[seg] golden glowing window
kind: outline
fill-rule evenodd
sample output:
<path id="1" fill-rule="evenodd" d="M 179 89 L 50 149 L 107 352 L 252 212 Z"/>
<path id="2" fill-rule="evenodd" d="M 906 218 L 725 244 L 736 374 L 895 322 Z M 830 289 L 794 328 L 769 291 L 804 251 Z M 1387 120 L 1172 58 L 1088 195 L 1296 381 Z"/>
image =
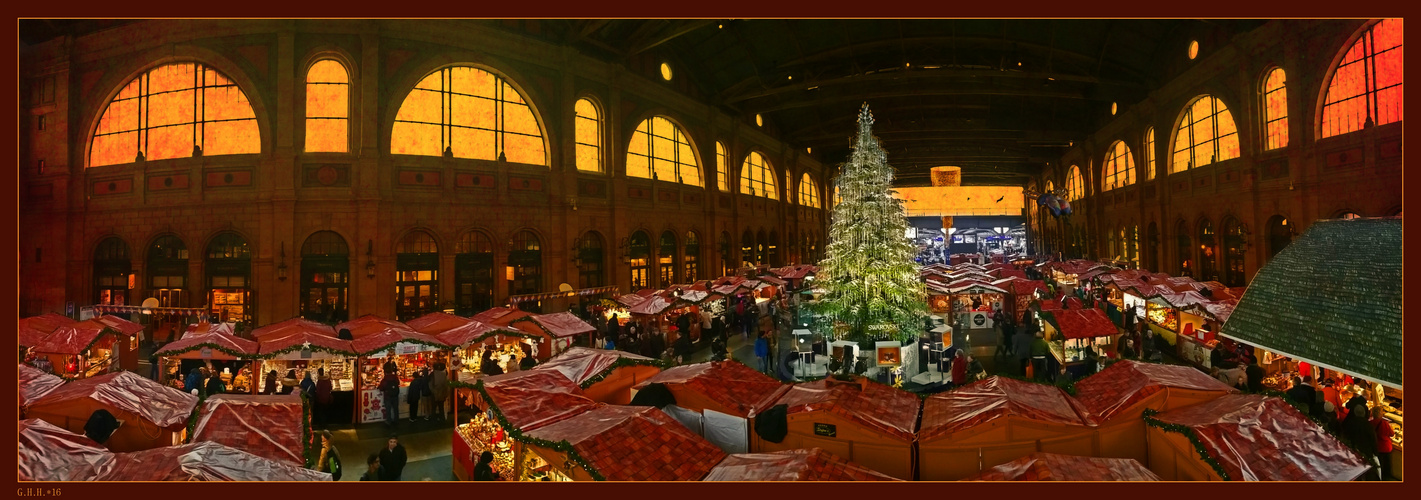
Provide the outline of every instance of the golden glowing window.
<path id="1" fill-rule="evenodd" d="M 335 60 L 326 59 L 316 62 L 308 71 L 306 82 L 305 131 L 305 152 L 345 152 L 349 151 L 348 140 L 349 106 L 350 85 L 348 73 L 345 67 Z"/>
<path id="2" fill-rule="evenodd" d="M 1236 126 L 1231 114 L 1222 102 L 1210 95 L 1205 95 L 1196 99 L 1185 111 L 1177 129 L 1171 173 L 1177 172 L 1239 157 L 1239 144 Z"/>
<path id="3" fill-rule="evenodd" d="M 1189 59 L 1191 60 L 1195 59 L 1198 55 L 1199 49 L 1199 44 L 1196 40 L 1192 40 L 1189 45 L 1187 51 Z"/>
<path id="4" fill-rule="evenodd" d="M 813 208 L 821 208 L 817 185 L 807 172 L 802 176 L 799 187 L 799 197 L 801 205 Z"/>
<path id="5" fill-rule="evenodd" d="M 727 164 L 725 147 L 722 143 L 717 141 L 715 145 L 716 149 L 716 161 L 718 182 L 718 186 L 721 191 L 730 191 L 729 182 L 729 177 Z"/>
<path id="6" fill-rule="evenodd" d="M 1155 160 L 1155 132 L 1152 126 L 1146 130 L 1143 149 L 1144 159 L 1144 180 L 1149 181 L 1153 179 L 1156 167 Z"/>
<path id="7" fill-rule="evenodd" d="M 107 106 L 100 118 L 91 144 L 89 167 L 135 162 L 141 153 L 147 161 L 190 157 L 198 147 L 204 156 L 260 153 L 260 137 L 255 115 L 247 97 L 232 80 L 213 69 L 197 63 L 180 63 L 161 66 L 148 71 L 127 84 Z"/>
<path id="8" fill-rule="evenodd" d="M 1080 199 L 1085 195 L 1084 180 L 1079 167 L 1073 165 L 1068 172 L 1066 179 L 1067 191 L 1067 201 L 1076 201 Z"/>
<path id="9" fill-rule="evenodd" d="M 601 124 L 600 115 L 594 104 L 588 99 L 581 99 L 576 102 L 575 109 L 575 133 L 576 165 L 578 170 L 600 172 L 601 168 L 600 129 Z"/>
<path id="10" fill-rule="evenodd" d="M 759 152 L 750 152 L 742 166 L 740 184 L 740 193 L 763 197 L 778 200 L 778 195 L 775 176 L 772 168 Z"/>
<path id="11" fill-rule="evenodd" d="M 1359 39 L 1352 45 L 1331 77 L 1325 96 L 1323 108 L 1321 137 L 1325 138 L 1361 130 L 1369 120 L 1374 126 L 1402 121 L 1403 112 L 1402 19 L 1387 19 L 1366 28 Z"/>
<path id="12" fill-rule="evenodd" d="M 629 177 L 649 178 L 698 186 L 702 186 L 700 171 L 692 145 L 681 129 L 665 118 L 657 116 L 643 121 L 634 132 L 628 150 L 626 170 Z"/>
<path id="13" fill-rule="evenodd" d="M 1102 168 L 1102 192 L 1133 184 L 1135 180 L 1135 176 L 1133 158 L 1127 145 L 1122 141 L 1116 141 L 1110 148 L 1106 155 Z"/>
<path id="14" fill-rule="evenodd" d="M 785 186 L 786 200 L 792 203 L 795 198 L 795 194 L 794 185 L 792 181 L 792 175 L 787 168 L 784 173 Z"/>
<path id="15" fill-rule="evenodd" d="M 425 77 L 405 98 L 397 114 L 391 136 L 391 154 L 441 156 L 447 148 L 455 158 L 497 160 L 502 153 L 508 162 L 547 166 L 546 148 L 541 129 L 530 107 L 520 93 L 504 80 L 488 72 L 470 67 L 453 67 L 440 70 Z"/>
<path id="16" fill-rule="evenodd" d="M 1285 83 L 1285 72 L 1280 68 L 1274 68 L 1267 76 L 1263 90 L 1263 100 L 1265 143 L 1264 150 L 1271 150 L 1287 146 L 1288 141 L 1287 101 Z"/>

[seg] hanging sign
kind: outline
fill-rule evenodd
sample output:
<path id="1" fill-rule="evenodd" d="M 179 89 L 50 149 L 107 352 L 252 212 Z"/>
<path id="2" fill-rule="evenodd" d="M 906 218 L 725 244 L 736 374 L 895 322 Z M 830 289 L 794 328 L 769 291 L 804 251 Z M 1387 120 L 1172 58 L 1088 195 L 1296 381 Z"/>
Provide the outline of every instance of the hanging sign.
<path id="1" fill-rule="evenodd" d="M 213 349 L 209 347 L 203 347 L 200 354 L 202 359 L 211 359 L 213 355 Z"/>
<path id="2" fill-rule="evenodd" d="M 836 425 L 832 424 L 818 423 L 814 423 L 814 433 L 819 436 L 836 437 Z"/>
<path id="3" fill-rule="evenodd" d="M 419 352 L 421 346 L 417 344 L 403 343 L 397 345 L 397 350 L 398 354 L 403 355 L 415 354 Z"/>

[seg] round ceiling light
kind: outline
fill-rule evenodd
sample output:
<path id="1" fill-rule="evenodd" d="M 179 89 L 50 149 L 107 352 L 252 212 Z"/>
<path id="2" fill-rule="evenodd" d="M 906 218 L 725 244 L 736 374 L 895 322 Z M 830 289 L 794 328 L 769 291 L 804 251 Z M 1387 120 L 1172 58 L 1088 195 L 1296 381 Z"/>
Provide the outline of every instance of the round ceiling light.
<path id="1" fill-rule="evenodd" d="M 763 127 L 763 120 L 762 115 L 761 115 L 757 113 L 755 116 L 755 121 L 757 125 Z"/>
<path id="2" fill-rule="evenodd" d="M 1197 40 L 1192 40 L 1188 47 L 1188 57 L 1192 60 L 1196 58 L 1198 54 L 1199 50 L 1199 45 Z"/>
<path id="3" fill-rule="evenodd" d="M 670 81 L 672 77 L 672 72 L 670 66 L 666 63 L 662 63 L 660 66 L 660 73 L 664 80 Z"/>
<path id="4" fill-rule="evenodd" d="M 1117 114 L 1118 108 L 1118 106 L 1116 102 L 1112 102 L 1110 109 L 1111 114 L 1113 115 Z"/>

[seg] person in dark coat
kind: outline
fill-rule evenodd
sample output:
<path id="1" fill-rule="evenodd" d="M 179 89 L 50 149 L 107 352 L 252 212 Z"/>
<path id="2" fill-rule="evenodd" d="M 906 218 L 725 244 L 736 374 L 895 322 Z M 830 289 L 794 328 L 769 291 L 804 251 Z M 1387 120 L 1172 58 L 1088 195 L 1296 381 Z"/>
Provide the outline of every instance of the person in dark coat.
<path id="1" fill-rule="evenodd" d="M 400 385 L 400 381 L 396 372 L 393 368 L 393 363 L 386 363 L 383 376 L 378 386 L 379 390 L 382 392 L 386 423 L 391 427 L 395 426 L 398 418 L 398 397 Z"/>
<path id="2" fill-rule="evenodd" d="M 1368 413 L 1364 406 L 1361 411 L 1350 411 L 1341 425 L 1341 435 L 1363 456 L 1364 462 L 1370 465 L 1376 465 L 1373 461 L 1377 452 L 1377 438 L 1375 428 L 1371 423 Z M 1378 469 L 1373 469 L 1368 472 L 1369 479 L 1378 480 L 1381 478 L 1374 475 Z"/>
<path id="3" fill-rule="evenodd" d="M 680 363 L 688 363 L 693 353 L 693 346 L 689 332 L 685 330 L 680 330 L 678 335 L 675 348 L 676 354 L 680 359 Z"/>
<path id="4" fill-rule="evenodd" d="M 387 446 L 380 451 L 379 456 L 379 460 L 383 473 L 382 481 L 397 481 L 401 480 L 403 469 L 407 462 L 407 454 L 405 448 L 399 442 L 398 437 L 391 436 L 387 442 Z"/>
<path id="5" fill-rule="evenodd" d="M 210 397 L 214 395 L 225 393 L 225 385 L 221 378 L 221 374 L 214 371 L 207 381 L 205 387 L 207 396 Z"/>
<path id="6" fill-rule="evenodd" d="M 309 371 L 306 371 L 304 376 L 299 386 L 301 389 L 303 394 L 307 395 L 308 397 L 313 395 L 313 391 L 316 385 Z"/>
<path id="7" fill-rule="evenodd" d="M 766 335 L 760 335 L 756 340 L 754 346 L 754 352 L 759 362 L 759 370 L 762 372 L 768 372 L 769 368 L 769 354 L 770 356 L 769 342 Z"/>
<path id="8" fill-rule="evenodd" d="M 194 390 L 200 390 L 204 382 L 200 368 L 195 367 L 190 372 L 185 379 L 184 384 L 184 391 L 190 393 Z"/>
<path id="9" fill-rule="evenodd" d="M 383 472 L 379 462 L 380 453 L 376 452 L 369 455 L 367 459 L 367 464 L 368 468 L 366 473 L 361 476 L 360 481 L 380 481 Z"/>
<path id="10" fill-rule="evenodd" d="M 278 372 L 275 370 L 270 370 L 266 376 L 262 393 L 260 394 L 273 395 L 277 393 L 277 388 Z"/>
<path id="11" fill-rule="evenodd" d="M 1263 391 L 1264 387 L 1262 382 L 1266 375 L 1263 369 L 1257 365 L 1257 361 L 1251 361 L 1245 371 L 1247 383 L 1248 391 L 1253 393 L 1257 393 Z"/>
<path id="12" fill-rule="evenodd" d="M 411 422 L 421 420 L 419 413 L 419 405 L 424 391 L 428 383 L 424 373 L 416 371 L 406 393 L 406 402 L 409 407 L 409 418 Z"/>
<path id="13" fill-rule="evenodd" d="M 1031 352 L 1030 347 L 1034 340 L 1033 335 L 1024 330 L 1014 335 L 1012 341 L 1015 350 L 1014 351 L 1019 367 L 1019 373 L 1024 375 L 1031 358 Z"/>
<path id="14" fill-rule="evenodd" d="M 317 372 L 318 376 L 314 391 L 315 409 L 314 419 L 318 425 L 324 426 L 329 419 L 330 407 L 333 401 L 333 384 L 329 377 L 325 374 L 324 368 L 319 368 Z"/>
<path id="15" fill-rule="evenodd" d="M 1285 392 L 1293 401 L 1304 406 L 1307 411 L 1311 414 L 1311 406 L 1314 401 L 1316 393 L 1315 389 L 1309 385 L 1300 377 L 1294 377 L 1292 380 L 1292 387 Z"/>
<path id="16" fill-rule="evenodd" d="M 494 457 L 492 452 L 488 451 L 484 451 L 480 454 L 478 462 L 474 469 L 474 481 L 497 481 L 501 480 L 498 474 L 494 472 L 491 466 Z"/>

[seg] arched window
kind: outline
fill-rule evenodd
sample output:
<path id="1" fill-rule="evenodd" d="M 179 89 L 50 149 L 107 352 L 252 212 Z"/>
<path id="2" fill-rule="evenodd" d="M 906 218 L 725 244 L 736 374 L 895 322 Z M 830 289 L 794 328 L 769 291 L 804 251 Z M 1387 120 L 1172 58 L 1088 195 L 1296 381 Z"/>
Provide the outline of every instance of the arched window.
<path id="1" fill-rule="evenodd" d="M 1362 218 L 1358 213 L 1347 211 L 1341 213 L 1335 218 L 1347 220 L 1357 219 Z"/>
<path id="2" fill-rule="evenodd" d="M 773 168 L 759 152 L 752 151 L 747 156 L 742 166 L 740 178 L 740 194 L 747 194 L 778 200 L 778 190 Z"/>
<path id="3" fill-rule="evenodd" d="M 741 237 L 741 263 L 740 267 L 751 267 L 755 266 L 755 251 L 756 243 L 754 234 L 747 228 Z"/>
<path id="4" fill-rule="evenodd" d="M 350 79 L 346 68 L 335 59 L 323 59 L 315 63 L 309 68 L 306 80 L 305 133 L 305 152 L 346 152 L 350 149 L 348 140 L 350 99 Z"/>
<path id="5" fill-rule="evenodd" d="M 633 133 L 628 150 L 626 167 L 627 175 L 631 177 L 648 178 L 697 186 L 702 186 L 699 166 L 692 143 L 680 128 L 664 117 L 657 116 L 642 121 Z"/>
<path id="6" fill-rule="evenodd" d="M 207 248 L 206 260 L 204 264 L 208 294 L 209 313 L 225 321 L 236 321 L 250 324 L 253 314 L 250 296 L 251 254 L 247 241 L 240 235 L 230 232 L 223 232 L 213 238 Z"/>
<path id="7" fill-rule="evenodd" d="M 685 269 L 684 280 L 687 283 L 693 283 L 698 280 L 699 242 L 698 234 L 694 231 L 688 231 L 686 234 L 686 240 L 683 260 Z"/>
<path id="8" fill-rule="evenodd" d="M 799 203 L 803 206 L 813 208 L 821 208 L 817 185 L 808 173 L 802 176 L 799 187 Z"/>
<path id="9" fill-rule="evenodd" d="M 408 233 L 399 243 L 396 249 L 396 316 L 398 321 L 407 321 L 428 313 L 439 310 L 438 293 L 439 256 L 437 244 L 430 234 L 422 230 L 415 230 Z"/>
<path id="10" fill-rule="evenodd" d="M 1289 224 L 1289 220 L 1281 215 L 1275 215 L 1269 219 L 1268 226 L 1269 249 L 1268 250 L 1270 260 L 1290 244 L 1293 234 Z"/>
<path id="11" fill-rule="evenodd" d="M 100 242 L 95 251 L 94 258 L 94 277 L 96 294 L 95 303 L 99 305 L 128 305 L 128 290 L 130 289 L 131 263 L 128 246 L 121 238 L 111 237 Z"/>
<path id="12" fill-rule="evenodd" d="M 1264 150 L 1272 150 L 1288 146 L 1288 119 L 1286 84 L 1286 76 L 1284 70 L 1280 68 L 1274 68 L 1266 76 L 1263 86 L 1263 101 L 1262 106 L 1264 118 L 1264 131 L 1265 135 Z"/>
<path id="13" fill-rule="evenodd" d="M 1108 191 L 1113 189 L 1130 185 L 1135 182 L 1135 170 L 1132 155 L 1127 145 L 1122 141 L 1116 141 L 1111 146 L 1105 157 L 1102 169 L 1102 191 Z"/>
<path id="14" fill-rule="evenodd" d="M 1177 257 L 1179 264 L 1179 276 L 1194 276 L 1194 268 L 1192 258 L 1192 249 L 1190 233 L 1184 221 L 1180 221 L 1177 226 L 1176 231 Z"/>
<path id="15" fill-rule="evenodd" d="M 471 67 L 449 67 L 437 71 L 425 77 L 404 99 L 399 109 L 391 134 L 391 154 L 441 156 L 447 151 L 455 158 L 494 160 L 504 157 L 508 162 L 548 166 L 542 130 L 525 98 L 505 80 L 486 71 Z"/>
<path id="16" fill-rule="evenodd" d="M 716 161 L 718 186 L 721 191 L 730 191 L 729 176 L 727 162 L 727 156 L 725 146 L 720 141 L 715 142 L 716 152 Z"/>
<path id="17" fill-rule="evenodd" d="M 1153 127 L 1149 127 L 1146 131 L 1143 144 L 1144 171 L 1143 180 L 1150 181 L 1154 178 L 1156 166 L 1155 157 L 1155 131 Z"/>
<path id="18" fill-rule="evenodd" d="M 579 270 L 580 288 L 588 288 L 605 286 L 604 259 L 604 244 L 603 237 L 597 231 L 589 231 L 580 238 L 577 243 L 578 252 L 576 266 Z"/>
<path id="19" fill-rule="evenodd" d="M 665 288 L 673 284 L 677 283 L 675 256 L 677 243 L 675 234 L 670 231 L 664 231 L 660 238 L 658 256 L 658 267 L 660 279 L 660 288 Z"/>
<path id="20" fill-rule="evenodd" d="M 579 171 L 602 172 L 601 154 L 601 127 L 602 121 L 597 108 L 590 99 L 584 98 L 578 100 L 575 105 L 575 132 L 576 166 Z"/>
<path id="21" fill-rule="evenodd" d="M 1185 110 L 1177 129 L 1171 173 L 1177 172 L 1239 157 L 1239 143 L 1236 126 L 1231 114 L 1221 101 L 1211 95 L 1204 95 L 1195 99 Z"/>
<path id="22" fill-rule="evenodd" d="M 260 153 L 260 136 L 255 115 L 247 96 L 233 81 L 214 69 L 198 63 L 180 63 L 161 66 L 147 71 L 126 85 L 108 105 L 100 117 L 90 146 L 89 167 L 135 162 L 140 155 L 148 161 L 190 157 L 199 149 L 203 156 Z"/>
<path id="23" fill-rule="evenodd" d="M 1200 252 L 1198 281 L 1210 280 L 1218 281 L 1216 264 L 1217 252 L 1217 244 L 1214 229 L 1209 221 L 1206 219 L 1200 222 L 1199 229 Z"/>
<path id="24" fill-rule="evenodd" d="M 631 280 L 631 292 L 649 287 L 648 264 L 650 253 L 650 242 L 649 237 L 644 231 L 636 231 L 630 238 L 629 249 Z"/>
<path id="25" fill-rule="evenodd" d="M 332 323 L 343 321 L 348 317 L 347 302 L 347 293 L 349 278 L 349 249 L 343 237 L 333 231 L 320 231 L 309 236 L 302 246 L 301 277 L 302 281 L 301 296 L 303 317 L 310 320 Z"/>
<path id="26" fill-rule="evenodd" d="M 1325 138 L 1360 130 L 1369 122 L 1378 125 L 1402 121 L 1403 109 L 1403 63 L 1402 53 L 1403 27 L 1401 19 L 1386 19 L 1366 27 L 1356 42 L 1346 50 L 1344 57 L 1332 74 L 1325 94 L 1322 115 L 1321 137 Z"/>
<path id="27" fill-rule="evenodd" d="M 188 299 L 187 295 L 188 251 L 183 241 L 176 236 L 166 235 L 155 240 L 148 250 L 148 264 L 149 286 L 152 296 L 158 299 L 161 307 L 187 307 Z"/>
<path id="28" fill-rule="evenodd" d="M 1084 180 L 1082 176 L 1080 168 L 1073 164 L 1068 171 L 1066 180 L 1067 190 L 1067 201 L 1073 202 L 1079 200 L 1085 196 Z"/>
<path id="29" fill-rule="evenodd" d="M 463 316 L 470 316 L 489 309 L 493 307 L 494 275 L 494 251 L 492 240 L 485 234 L 475 231 L 468 231 L 461 237 L 456 246 L 455 267 L 455 293 L 456 313 Z"/>
<path id="30" fill-rule="evenodd" d="M 536 294 L 542 292 L 541 259 L 541 250 L 539 238 L 532 231 L 524 230 L 515 234 L 508 242 L 508 259 L 506 272 L 509 283 L 509 296 L 518 295 Z M 537 302 L 525 302 L 518 305 L 520 309 L 531 312 L 541 312 L 541 301 Z"/>
<path id="31" fill-rule="evenodd" d="M 1224 221 L 1224 282 L 1227 287 L 1240 287 L 1245 285 L 1245 238 L 1246 228 L 1236 219 L 1231 217 Z"/>

